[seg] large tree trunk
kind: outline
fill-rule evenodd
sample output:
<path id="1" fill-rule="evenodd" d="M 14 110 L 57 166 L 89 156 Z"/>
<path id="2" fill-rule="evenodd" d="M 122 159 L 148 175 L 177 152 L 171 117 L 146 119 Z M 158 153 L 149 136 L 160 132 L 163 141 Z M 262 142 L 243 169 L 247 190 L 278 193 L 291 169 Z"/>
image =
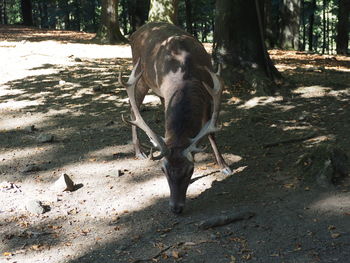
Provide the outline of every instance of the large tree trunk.
<path id="1" fill-rule="evenodd" d="M 257 94 L 271 94 L 275 92 L 276 85 L 275 81 L 281 78 L 279 73 L 271 61 L 264 44 L 263 30 L 261 20 L 260 6 L 257 7 L 259 0 L 217 0 L 216 5 L 216 15 L 214 37 L 214 49 L 213 54 L 215 63 L 221 65 L 222 69 L 221 75 L 228 84 L 234 87 L 241 88 L 237 86 L 243 84 L 244 88 L 243 92 L 247 92 Z"/>
<path id="2" fill-rule="evenodd" d="M 299 36 L 300 14 L 300 0 L 283 0 L 281 7 L 281 16 L 280 41 L 279 41 L 281 49 L 289 49 L 298 50 L 299 46 Z"/>
<path id="3" fill-rule="evenodd" d="M 336 44 L 336 48 L 337 54 L 342 54 L 346 55 L 348 53 L 348 49 L 350 21 L 349 17 L 350 13 L 350 1 L 348 0 L 339 0 L 338 15 L 337 33 Z"/>
<path id="4" fill-rule="evenodd" d="M 100 40 L 101 42 L 106 43 L 112 44 L 121 43 L 126 43 L 127 39 L 121 33 L 119 25 L 117 8 L 118 6 L 118 0 L 102 0 L 101 5 L 102 3 L 102 9 L 100 27 L 97 33 L 96 38 Z"/>
<path id="5" fill-rule="evenodd" d="M 23 24 L 27 26 L 31 26 L 33 25 L 32 10 L 32 1 L 30 0 L 21 0 L 21 10 L 23 22 Z"/>
<path id="6" fill-rule="evenodd" d="M 152 0 L 150 1 L 149 22 L 167 22 L 175 24 L 177 24 L 177 20 L 178 6 L 179 0 Z"/>
<path id="7" fill-rule="evenodd" d="M 311 7 L 312 8 L 312 12 L 310 16 L 309 23 L 308 41 L 309 43 L 309 51 L 313 51 L 314 43 L 313 32 L 314 26 L 315 14 L 317 6 L 316 0 L 312 0 Z"/>

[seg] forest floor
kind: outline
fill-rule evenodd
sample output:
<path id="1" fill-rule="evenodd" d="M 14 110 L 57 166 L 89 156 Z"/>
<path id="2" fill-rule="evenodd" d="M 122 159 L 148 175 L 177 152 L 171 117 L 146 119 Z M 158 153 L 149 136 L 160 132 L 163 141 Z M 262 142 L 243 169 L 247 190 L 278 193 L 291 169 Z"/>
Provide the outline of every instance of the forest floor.
<path id="1" fill-rule="evenodd" d="M 234 92 L 226 90 L 223 97 L 221 117 L 223 128 L 217 138 L 223 154 L 233 171 L 232 175 L 227 176 L 220 174 L 210 151 L 196 155 L 196 166 L 184 213 L 179 216 L 170 213 L 168 205 L 168 186 L 157 162 L 134 159 L 129 128 L 121 122 L 121 115 L 129 112 L 126 93 L 117 83 L 117 76 L 120 69 L 127 76 L 131 69 L 130 50 L 128 46 L 97 45 L 89 42 L 93 35 L 75 32 L 49 31 L 18 27 L 0 27 L 0 262 L 18 263 L 47 262 L 53 263 L 112 262 L 214 262 L 218 263 L 259 262 L 263 263 L 350 262 L 350 182 L 348 176 L 340 176 L 346 169 L 346 155 L 350 157 L 350 57 L 310 54 L 301 52 L 272 50 L 270 54 L 281 73 L 292 85 L 287 96 L 274 96 L 239 98 Z M 156 96 L 148 95 L 142 113 L 152 127 L 161 131 L 162 111 Z M 249 211 L 255 216 L 221 226 L 204 229 L 199 226 L 203 220 Z M 75 191 L 57 192 L 55 181 L 64 173 L 71 177 L 77 186 Z M 45 213 L 34 213 L 36 201 L 40 201 L 45 208 Z"/>

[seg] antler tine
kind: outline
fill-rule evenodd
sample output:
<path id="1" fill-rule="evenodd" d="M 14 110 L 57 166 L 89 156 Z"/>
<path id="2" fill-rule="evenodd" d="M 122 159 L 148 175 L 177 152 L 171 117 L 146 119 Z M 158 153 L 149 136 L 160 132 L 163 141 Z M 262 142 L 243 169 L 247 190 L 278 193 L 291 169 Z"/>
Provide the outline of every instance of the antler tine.
<path id="1" fill-rule="evenodd" d="M 139 74 L 136 75 L 136 71 L 139 66 L 140 59 L 139 59 L 133 69 L 130 75 L 128 82 L 125 85 L 120 78 L 119 82 L 125 87 L 128 95 L 131 107 L 135 117 L 135 120 L 125 120 L 122 114 L 123 121 L 136 126 L 144 131 L 147 135 L 154 146 L 158 148 L 162 152 L 157 156 L 153 157 L 151 152 L 150 159 L 155 160 L 161 159 L 167 152 L 167 148 L 163 139 L 154 132 L 146 123 L 142 117 L 138 108 L 135 97 L 135 91 L 136 85 L 138 81 L 142 75 L 143 71 L 141 70 Z"/>
<path id="2" fill-rule="evenodd" d="M 189 160 L 193 159 L 192 152 L 197 152 L 202 149 L 197 148 L 197 143 L 204 137 L 209 134 L 217 132 L 221 129 L 221 126 L 217 126 L 216 123 L 219 115 L 221 96 L 223 89 L 223 85 L 217 75 L 206 68 L 206 69 L 211 76 L 213 83 L 213 88 L 210 88 L 205 82 L 201 82 L 213 100 L 213 112 L 211 118 L 203 127 L 197 135 L 197 136 L 191 139 L 191 143 L 188 148 L 185 149 L 183 153 Z"/>

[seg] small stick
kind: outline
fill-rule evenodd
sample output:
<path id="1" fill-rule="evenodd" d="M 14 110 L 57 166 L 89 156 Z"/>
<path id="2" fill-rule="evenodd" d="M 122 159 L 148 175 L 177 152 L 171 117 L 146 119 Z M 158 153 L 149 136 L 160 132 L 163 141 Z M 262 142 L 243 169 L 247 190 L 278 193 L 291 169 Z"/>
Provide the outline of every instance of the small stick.
<path id="1" fill-rule="evenodd" d="M 155 259 L 162 255 L 163 253 L 173 247 L 181 246 L 184 242 L 180 242 L 174 245 L 167 246 L 167 247 L 161 250 L 155 255 L 150 258 L 141 259 L 137 259 L 131 262 L 133 263 L 137 263 L 141 262 L 152 261 L 152 259 Z"/>
<path id="2" fill-rule="evenodd" d="M 225 215 L 221 216 L 213 217 L 207 220 L 201 222 L 198 226 L 198 228 L 206 230 L 205 229 L 221 226 L 235 222 L 252 218 L 254 215 L 255 217 L 255 213 L 251 212 L 244 212 L 240 213 L 237 213 L 229 215 Z"/>
<path id="3" fill-rule="evenodd" d="M 300 138 L 295 138 L 283 140 L 271 143 L 265 144 L 264 143 L 263 148 L 265 148 L 277 146 L 281 144 L 285 144 L 298 142 L 310 139 L 316 136 L 316 133 L 312 133 L 310 134 Z"/>

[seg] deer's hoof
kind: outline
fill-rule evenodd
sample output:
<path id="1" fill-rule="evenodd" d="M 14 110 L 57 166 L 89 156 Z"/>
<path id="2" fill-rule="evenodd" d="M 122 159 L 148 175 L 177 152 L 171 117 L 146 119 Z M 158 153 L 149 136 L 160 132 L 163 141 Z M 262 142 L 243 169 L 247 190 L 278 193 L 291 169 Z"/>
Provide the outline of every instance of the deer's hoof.
<path id="1" fill-rule="evenodd" d="M 228 167 L 223 167 L 225 168 L 221 169 L 221 172 L 225 175 L 231 175 L 232 174 L 232 170 Z"/>

